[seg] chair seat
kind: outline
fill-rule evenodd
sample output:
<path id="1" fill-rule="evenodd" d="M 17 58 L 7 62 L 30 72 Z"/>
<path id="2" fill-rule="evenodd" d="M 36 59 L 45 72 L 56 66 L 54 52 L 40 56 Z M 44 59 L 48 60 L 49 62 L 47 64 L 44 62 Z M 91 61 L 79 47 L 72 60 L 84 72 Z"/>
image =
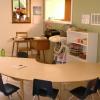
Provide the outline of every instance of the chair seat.
<path id="1" fill-rule="evenodd" d="M 53 93 L 52 98 L 55 99 L 57 97 L 59 90 L 57 89 L 53 89 Z"/>
<path id="2" fill-rule="evenodd" d="M 88 88 L 84 87 L 80 86 L 80 87 L 75 88 L 70 91 L 73 95 L 81 99 L 85 99 L 86 98 L 85 93 L 87 89 Z M 88 94 L 89 95 L 92 93 L 94 93 L 94 91 L 90 90 Z"/>
<path id="3" fill-rule="evenodd" d="M 98 89 L 100 89 L 100 78 L 98 81 Z"/>
<path id="4" fill-rule="evenodd" d="M 15 92 L 20 88 L 16 86 L 8 83 L 7 83 L 5 84 L 4 85 L 5 91 L 1 90 L 6 96 L 8 96 Z"/>
<path id="5" fill-rule="evenodd" d="M 43 97 L 47 96 L 50 97 L 54 99 L 56 98 L 59 91 L 58 89 L 54 89 L 54 87 L 51 95 L 49 94 L 48 96 L 46 89 L 43 89 L 43 88 L 39 90 L 39 95 L 41 96 L 45 96 Z"/>

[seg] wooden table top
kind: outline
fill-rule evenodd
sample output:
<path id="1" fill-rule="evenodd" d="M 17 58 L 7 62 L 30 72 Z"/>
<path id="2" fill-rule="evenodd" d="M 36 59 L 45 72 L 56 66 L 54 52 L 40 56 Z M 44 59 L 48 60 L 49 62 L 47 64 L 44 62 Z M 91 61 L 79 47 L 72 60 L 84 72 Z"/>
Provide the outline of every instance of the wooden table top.
<path id="1" fill-rule="evenodd" d="M 94 63 L 78 62 L 74 62 L 63 64 L 46 64 L 38 62 L 35 59 L 31 58 L 24 58 L 8 57 L 0 57 L 0 73 L 1 73 L 8 76 L 24 80 L 33 80 L 35 78 L 39 79 L 48 80 L 55 82 L 68 82 L 83 81 L 92 79 L 98 77 L 100 77 L 100 63 Z"/>

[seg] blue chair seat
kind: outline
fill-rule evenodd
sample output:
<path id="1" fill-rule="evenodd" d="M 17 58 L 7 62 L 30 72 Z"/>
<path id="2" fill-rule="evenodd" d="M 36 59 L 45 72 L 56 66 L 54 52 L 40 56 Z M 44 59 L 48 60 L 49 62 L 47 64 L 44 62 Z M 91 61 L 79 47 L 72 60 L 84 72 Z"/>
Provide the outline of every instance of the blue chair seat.
<path id="1" fill-rule="evenodd" d="M 4 90 L 0 90 L 7 96 L 8 96 L 17 91 L 18 89 L 19 91 L 19 87 L 16 86 L 8 83 L 4 84 Z"/>
<path id="2" fill-rule="evenodd" d="M 87 96 L 92 95 L 92 94 L 97 92 L 98 86 L 99 78 L 95 78 L 97 79 L 90 80 L 87 85 L 87 87 L 82 86 L 74 88 L 75 89 L 70 90 L 70 93 L 78 98 L 78 99 L 83 100 L 87 98 Z M 70 100 L 73 98 L 69 99 Z"/>

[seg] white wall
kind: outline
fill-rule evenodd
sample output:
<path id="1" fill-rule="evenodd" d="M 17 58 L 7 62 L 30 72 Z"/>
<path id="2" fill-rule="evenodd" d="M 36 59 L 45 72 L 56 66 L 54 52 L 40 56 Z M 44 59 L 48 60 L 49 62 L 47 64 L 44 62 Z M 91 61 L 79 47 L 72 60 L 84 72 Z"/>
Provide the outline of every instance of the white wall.
<path id="1" fill-rule="evenodd" d="M 12 5 L 11 1 L 13 0 L 1 0 L 0 3 L 0 24 L 1 22 L 0 29 L 0 49 L 3 48 L 5 49 L 6 53 L 7 56 L 11 56 L 12 45 L 12 41 L 10 41 L 10 38 L 15 36 L 17 30 L 18 31 L 27 31 L 29 34 L 29 36 L 41 36 L 39 35 L 43 34 L 43 14 L 39 15 L 33 15 L 33 5 L 36 5 L 34 6 L 38 5 L 42 7 L 42 14 L 43 12 L 43 0 L 31 0 L 31 23 L 27 24 L 12 24 Z"/>

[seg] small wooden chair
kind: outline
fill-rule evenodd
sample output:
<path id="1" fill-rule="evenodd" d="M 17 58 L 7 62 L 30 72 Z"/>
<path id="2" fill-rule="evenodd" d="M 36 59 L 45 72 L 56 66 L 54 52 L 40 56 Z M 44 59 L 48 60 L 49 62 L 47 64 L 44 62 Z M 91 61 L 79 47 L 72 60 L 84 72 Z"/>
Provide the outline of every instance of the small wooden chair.
<path id="1" fill-rule="evenodd" d="M 16 54 L 20 51 L 26 51 L 28 55 L 28 52 L 30 48 L 29 42 L 30 42 L 28 39 L 28 33 L 26 32 L 16 32 L 16 36 L 13 40 L 13 44 L 12 53 L 12 57 L 13 55 L 15 45 L 15 43 L 17 47 Z M 27 46 L 24 47 L 22 47 L 24 46 L 20 47 L 20 44 L 25 44 Z"/>

